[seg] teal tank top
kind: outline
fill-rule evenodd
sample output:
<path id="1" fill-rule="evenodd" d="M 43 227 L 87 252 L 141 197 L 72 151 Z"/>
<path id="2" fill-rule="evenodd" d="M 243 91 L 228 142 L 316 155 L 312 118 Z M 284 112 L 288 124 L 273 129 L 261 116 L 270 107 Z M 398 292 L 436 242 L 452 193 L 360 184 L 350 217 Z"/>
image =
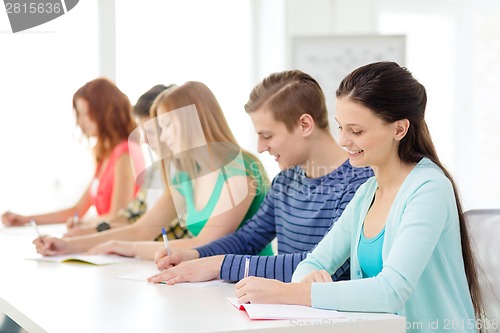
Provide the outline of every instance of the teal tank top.
<path id="1" fill-rule="evenodd" d="M 377 275 L 381 272 L 383 264 L 382 255 L 382 248 L 384 240 L 385 226 L 378 235 L 372 238 L 366 238 L 364 234 L 364 223 L 361 231 L 360 240 L 358 246 L 358 260 L 363 274 L 363 278 L 368 278 L 373 277 Z"/>
<path id="2" fill-rule="evenodd" d="M 269 189 L 269 187 L 263 179 L 261 172 L 255 161 L 245 154 L 242 154 L 244 160 L 239 163 L 233 162 L 220 170 L 212 194 L 204 208 L 197 210 L 195 204 L 192 182 L 189 176 L 186 172 L 177 172 L 172 182 L 175 187 L 185 199 L 186 203 L 186 226 L 190 233 L 197 236 L 201 231 L 210 217 L 219 199 L 222 190 L 226 181 L 232 176 L 251 175 L 253 176 L 252 186 L 256 188 L 256 194 L 245 216 L 238 227 L 240 227 L 257 212 Z M 259 254 L 269 256 L 274 255 L 270 244 Z"/>

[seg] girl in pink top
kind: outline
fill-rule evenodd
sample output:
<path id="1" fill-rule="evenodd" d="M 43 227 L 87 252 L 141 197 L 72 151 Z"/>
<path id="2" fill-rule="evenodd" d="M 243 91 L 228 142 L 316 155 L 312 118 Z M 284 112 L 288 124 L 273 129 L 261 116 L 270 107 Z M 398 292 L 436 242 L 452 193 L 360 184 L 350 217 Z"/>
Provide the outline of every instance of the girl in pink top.
<path id="1" fill-rule="evenodd" d="M 73 225 L 70 221 L 76 216 L 83 216 L 91 206 L 95 206 L 100 218 L 104 219 L 108 216 L 116 213 L 127 205 L 134 197 L 140 186 L 134 179 L 134 170 L 144 170 L 142 153 L 137 139 L 128 137 L 137 126 L 132 114 L 132 107 L 127 97 L 110 80 L 99 78 L 86 83 L 73 95 L 73 106 L 76 116 L 77 124 L 87 138 L 96 138 L 96 143 L 93 149 L 96 165 L 95 174 L 88 187 L 74 206 L 57 211 L 38 215 L 25 216 L 9 212 L 2 214 L 2 222 L 8 226 L 22 225 L 34 219 L 38 224 L 68 222 L 68 226 Z"/>
<path id="2" fill-rule="evenodd" d="M 140 146 L 134 142 L 123 141 L 114 148 L 109 157 L 105 166 L 104 161 L 100 162 L 96 169 L 95 176 L 92 181 L 88 192 L 90 196 L 92 205 L 96 208 L 97 213 L 102 217 L 102 215 L 112 215 L 110 212 L 112 203 L 113 195 L 115 191 L 115 173 L 120 166 L 119 165 L 120 158 L 133 161 L 135 170 L 143 170 L 143 165 L 142 154 Z M 134 183 L 134 196 L 139 189 L 138 184 Z M 116 184 L 117 187 L 123 187 L 119 184 Z"/>

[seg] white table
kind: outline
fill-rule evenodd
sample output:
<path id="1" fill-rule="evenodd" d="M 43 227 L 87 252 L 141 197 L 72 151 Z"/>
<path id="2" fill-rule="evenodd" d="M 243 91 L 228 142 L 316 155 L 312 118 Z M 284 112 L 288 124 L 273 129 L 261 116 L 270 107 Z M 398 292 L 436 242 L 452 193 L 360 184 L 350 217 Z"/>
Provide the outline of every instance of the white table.
<path id="1" fill-rule="evenodd" d="M 234 296 L 234 286 L 229 284 L 202 288 L 179 286 L 156 285 L 143 282 L 118 279 L 117 276 L 151 272 L 154 268 L 154 263 L 145 261 L 99 266 L 85 264 L 41 262 L 21 259 L 32 254 L 35 248 L 30 243 L 35 236 L 30 228 L 0 229 L 0 263 L 2 267 L 0 277 L 0 309 L 22 325 L 30 333 L 43 332 L 56 333 L 79 332 L 221 332 L 381 332 L 405 332 L 405 321 L 403 317 L 387 314 L 355 313 L 345 313 L 345 318 L 340 319 L 318 320 L 251 321 L 243 311 L 238 311 L 226 301 L 227 296 Z M 55 230 L 53 226 L 40 226 L 43 233 Z"/>

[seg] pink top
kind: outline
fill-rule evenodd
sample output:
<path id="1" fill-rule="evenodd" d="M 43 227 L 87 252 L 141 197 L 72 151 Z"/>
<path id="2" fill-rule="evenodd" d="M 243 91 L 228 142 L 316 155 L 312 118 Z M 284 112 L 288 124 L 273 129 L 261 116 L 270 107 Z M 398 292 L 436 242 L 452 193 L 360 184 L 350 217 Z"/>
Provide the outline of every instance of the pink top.
<path id="1" fill-rule="evenodd" d="M 123 141 L 115 147 L 111 153 L 107 165 L 100 178 L 96 177 L 102 165 L 102 162 L 97 166 L 95 174 L 89 190 L 92 205 L 94 205 L 98 214 L 101 215 L 108 214 L 111 207 L 111 201 L 113 193 L 115 164 L 118 158 L 125 154 L 129 154 L 133 162 L 134 174 L 135 174 L 144 169 L 144 162 L 142 152 L 139 144 L 127 141 Z M 135 181 L 134 194 L 139 190 L 141 184 L 136 183 Z"/>

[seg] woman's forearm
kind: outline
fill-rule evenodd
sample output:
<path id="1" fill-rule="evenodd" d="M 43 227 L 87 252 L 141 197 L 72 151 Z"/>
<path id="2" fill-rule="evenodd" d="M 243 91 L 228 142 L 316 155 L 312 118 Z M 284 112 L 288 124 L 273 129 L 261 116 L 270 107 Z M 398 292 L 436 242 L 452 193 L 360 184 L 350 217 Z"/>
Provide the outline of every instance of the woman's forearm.
<path id="1" fill-rule="evenodd" d="M 86 235 L 71 237 L 66 239 L 69 247 L 79 252 L 84 252 L 97 245 L 112 240 L 135 241 L 141 241 L 152 240 L 159 234 L 155 229 L 151 228 L 140 227 L 140 225 L 134 224 L 97 233 Z"/>
<path id="2" fill-rule="evenodd" d="M 154 260 L 155 253 L 165 245 L 161 242 L 153 241 L 142 241 L 138 242 L 132 242 L 133 252 L 135 252 L 135 257 L 142 259 L 150 260 Z"/>
<path id="3" fill-rule="evenodd" d="M 286 292 L 284 293 L 285 297 L 284 304 L 291 304 L 308 306 L 312 306 L 311 294 L 311 290 L 312 284 L 310 283 L 286 283 Z"/>

